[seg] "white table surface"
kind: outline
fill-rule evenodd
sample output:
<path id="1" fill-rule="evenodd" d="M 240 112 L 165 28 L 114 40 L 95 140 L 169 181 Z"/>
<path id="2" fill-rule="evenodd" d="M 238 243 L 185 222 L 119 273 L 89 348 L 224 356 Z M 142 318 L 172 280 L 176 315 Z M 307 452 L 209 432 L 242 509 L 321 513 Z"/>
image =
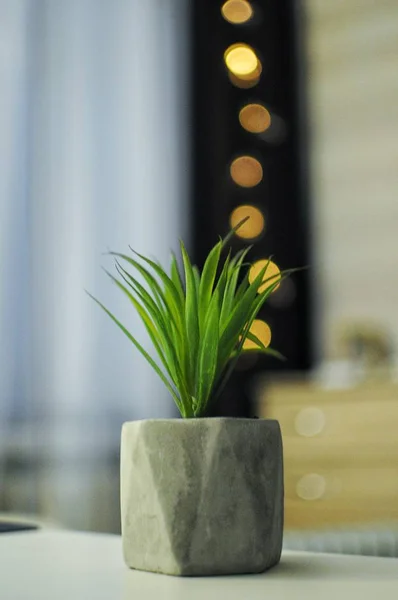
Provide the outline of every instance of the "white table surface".
<path id="1" fill-rule="evenodd" d="M 263 574 L 247 576 L 192 578 L 173 577 L 130 570 L 124 565 L 121 553 L 121 539 L 117 536 L 52 530 L 33 531 L 33 532 L 0 534 L 0 600 L 210 600 L 216 599 L 220 600 L 307 600 L 313 598 L 319 600 L 398 600 L 398 559 L 319 554 L 299 552 L 284 552 L 280 565 Z"/>

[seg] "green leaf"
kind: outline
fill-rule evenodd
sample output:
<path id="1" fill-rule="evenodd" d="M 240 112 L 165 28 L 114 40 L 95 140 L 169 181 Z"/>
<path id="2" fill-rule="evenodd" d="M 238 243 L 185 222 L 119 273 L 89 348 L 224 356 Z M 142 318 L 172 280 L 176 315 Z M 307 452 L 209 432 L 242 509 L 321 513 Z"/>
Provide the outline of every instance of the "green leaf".
<path id="1" fill-rule="evenodd" d="M 198 300 L 196 290 L 195 276 L 193 270 L 188 254 L 182 241 L 180 243 L 185 275 L 185 319 L 187 342 L 187 353 L 189 357 L 189 387 L 194 387 L 195 374 L 199 340 L 199 329 Z"/>
<path id="2" fill-rule="evenodd" d="M 136 260 L 125 254 L 120 253 L 116 252 L 110 252 L 109 254 L 116 257 L 122 259 L 135 268 L 141 275 L 144 279 L 157 302 L 161 306 L 165 306 L 166 302 L 165 303 L 164 293 L 159 283 L 153 275 L 142 265 Z M 130 279 L 131 275 L 125 271 Z"/>
<path id="3" fill-rule="evenodd" d="M 251 325 L 251 323 L 247 322 L 242 329 L 242 334 L 239 341 L 237 343 L 237 349 L 232 351 L 228 357 L 228 360 L 220 365 L 220 360 L 218 366 L 219 376 L 216 382 L 216 390 L 214 396 L 215 401 L 219 397 L 222 392 L 236 365 L 240 355 L 243 350 L 243 345 Z"/>
<path id="4" fill-rule="evenodd" d="M 189 337 L 184 322 L 184 303 L 180 296 L 178 290 L 170 278 L 158 264 L 146 257 L 136 252 L 131 247 L 131 250 L 151 267 L 161 280 L 165 287 L 164 302 L 169 312 L 172 314 L 174 323 L 177 323 L 176 327 L 178 334 L 178 339 L 176 339 L 176 345 L 181 365 L 181 369 L 185 371 L 186 386 L 189 387 L 189 382 L 188 375 L 190 371 L 190 367 L 187 355 L 188 341 Z"/>
<path id="5" fill-rule="evenodd" d="M 257 345 L 259 350 L 261 349 L 265 350 L 268 348 L 264 344 L 254 333 L 249 330 L 246 335 L 247 340 L 248 339 Z M 255 349 L 253 348 L 253 350 L 257 350 Z"/>
<path id="6" fill-rule="evenodd" d="M 220 318 L 220 328 L 223 330 L 227 321 L 230 317 L 234 303 L 236 287 L 237 285 L 238 279 L 243 262 L 247 254 L 251 250 L 251 246 L 241 251 L 230 261 L 228 276 L 222 300 L 222 306 Z M 242 285 L 242 289 L 248 288 L 247 274 Z"/>
<path id="7" fill-rule="evenodd" d="M 225 343 L 231 334 L 231 331 L 239 332 L 247 321 L 249 313 L 257 296 L 259 288 L 263 281 L 263 277 L 266 267 L 264 267 L 259 273 L 255 279 L 251 284 L 246 284 L 246 287 L 242 286 L 243 292 L 242 297 L 235 301 L 231 316 L 221 333 L 222 335 L 221 340 L 221 344 Z"/>
<path id="8" fill-rule="evenodd" d="M 159 358 L 160 367 L 135 338 L 101 303 L 94 299 L 115 322 L 155 370 L 172 394 L 183 417 L 204 416 L 210 401 L 219 394 L 235 366 L 240 354 L 253 351 L 280 357 L 279 353 L 265 346 L 250 330 L 251 324 L 268 297 L 278 286 L 285 276 L 297 270 L 283 271 L 276 281 L 275 276 L 264 278 L 270 261 L 251 283 L 245 257 L 252 247 L 248 247 L 231 256 L 230 250 L 221 267 L 220 261 L 223 249 L 239 227 L 247 222 L 245 218 L 211 249 L 205 262 L 202 273 L 191 262 L 183 242 L 181 248 L 183 272 L 180 268 L 176 257 L 172 252 L 170 266 L 166 273 L 161 264 L 133 251 L 135 256 L 112 252 L 111 254 L 132 266 L 135 272 L 131 275 L 116 259 L 116 268 L 120 280 L 108 273 L 111 278 L 129 299 L 143 323 Z M 245 338 L 252 340 L 256 346 L 253 350 L 243 348 Z"/>
<path id="9" fill-rule="evenodd" d="M 128 289 L 109 272 L 105 271 L 107 274 L 124 293 L 133 304 L 145 326 L 150 337 L 167 371 L 176 385 L 179 385 L 178 364 L 173 342 L 170 337 L 167 325 L 163 315 L 157 306 L 152 300 L 148 294 L 140 294 L 127 279 L 124 275 L 124 269 L 117 265 L 117 269 L 119 274 L 128 285 L 133 289 L 140 299 L 143 305 L 130 293 Z"/>
<path id="10" fill-rule="evenodd" d="M 235 227 L 232 228 L 222 241 L 222 247 L 225 247 L 226 245 L 230 240 L 236 232 L 245 222 L 249 220 L 250 216 L 246 216 L 240 221 L 238 223 Z"/>
<path id="11" fill-rule="evenodd" d="M 152 297 L 141 283 L 134 277 L 115 259 L 115 266 L 118 273 L 135 293 L 144 301 L 148 304 L 150 308 L 151 314 L 159 315 L 159 319 L 160 317 L 165 315 L 165 310 L 164 306 L 162 302 L 158 303 L 154 301 Z M 105 268 L 104 270 L 108 276 L 113 277 Z"/>
<path id="12" fill-rule="evenodd" d="M 221 333 L 220 344 L 219 367 L 219 371 L 222 371 L 229 359 L 229 358 L 245 328 L 247 323 L 254 319 L 253 313 L 256 314 L 259 308 L 254 312 L 252 308 L 257 306 L 256 299 L 259 287 L 261 286 L 267 266 L 267 264 L 259 273 L 252 283 L 247 288 L 239 301 L 235 303 L 231 316 Z M 263 300 L 264 293 L 260 298 Z"/>
<path id="13" fill-rule="evenodd" d="M 268 346 L 265 346 L 261 340 L 254 334 L 249 330 L 246 335 L 246 338 L 250 340 L 258 346 L 255 348 L 251 347 L 246 349 L 243 345 L 242 348 L 242 353 L 253 352 L 259 352 L 265 354 L 270 355 L 281 360 L 287 360 L 282 354 Z"/>
<path id="14" fill-rule="evenodd" d="M 201 340 L 199 352 L 197 386 L 197 398 L 198 408 L 195 415 L 204 414 L 210 397 L 216 373 L 218 358 L 219 336 L 219 304 L 220 300 L 218 291 L 216 290 L 213 296 L 210 304 L 204 329 L 204 334 Z"/>
<path id="15" fill-rule="evenodd" d="M 131 248 L 132 252 L 133 252 L 151 267 L 161 280 L 164 285 L 166 290 L 170 293 L 170 297 L 173 305 L 174 304 L 180 311 L 183 307 L 183 303 L 177 289 L 172 280 L 165 272 L 161 266 L 147 257 L 138 253 Z"/>
<path id="16" fill-rule="evenodd" d="M 200 280 L 199 293 L 199 320 L 200 332 L 202 333 L 208 308 L 210 303 L 211 298 L 221 252 L 222 243 L 218 242 L 211 250 L 205 262 Z"/>
<path id="17" fill-rule="evenodd" d="M 245 274 L 236 291 L 233 301 L 233 306 L 235 306 L 240 302 L 247 290 L 250 286 L 249 277 L 249 269 Z"/>
<path id="18" fill-rule="evenodd" d="M 117 325 L 140 352 L 155 371 L 162 381 L 172 396 L 182 415 L 185 416 L 185 411 L 181 401 L 171 384 L 159 367 L 136 339 L 108 309 L 98 300 L 88 292 L 87 293 L 108 315 Z"/>
<path id="19" fill-rule="evenodd" d="M 197 298 L 199 298 L 200 278 L 200 273 L 198 267 L 195 265 L 193 265 L 192 268 L 194 276 L 195 281 L 195 285 L 196 293 Z"/>
<path id="20" fill-rule="evenodd" d="M 147 331 L 160 357 L 164 358 L 160 343 L 159 344 L 160 335 L 154 322 L 157 322 L 158 327 L 160 324 L 155 315 L 154 321 L 151 319 L 147 311 L 140 303 L 118 279 L 105 269 L 104 270 L 108 276 L 123 292 L 131 302 L 137 311 L 146 328 Z M 124 276 L 123 273 L 118 271 L 120 275 L 128 285 L 131 285 Z M 150 313 L 152 309 L 147 306 Z M 145 305 L 145 302 L 142 298 L 141 300 Z M 155 303 L 154 305 L 155 310 L 157 310 Z"/>
<path id="21" fill-rule="evenodd" d="M 183 306 L 185 302 L 185 297 L 184 292 L 183 285 L 178 264 L 176 257 L 174 253 L 172 253 L 171 264 L 171 279 L 180 297 L 180 300 Z"/>
<path id="22" fill-rule="evenodd" d="M 185 407 L 188 409 L 190 396 L 186 379 L 184 375 L 182 367 L 183 361 L 181 361 L 178 351 L 178 345 L 169 330 L 167 323 L 167 316 L 165 317 L 154 302 L 150 302 L 151 299 L 147 294 L 139 297 L 152 318 L 151 324 L 155 331 L 167 364 L 166 369 L 177 388 L 180 392 L 180 395 Z M 135 305 L 134 299 L 130 294 L 118 280 L 108 273 L 108 274 L 115 282 L 128 296 Z M 119 273 L 128 284 L 122 273 Z M 124 271 L 122 267 L 119 268 Z"/>
<path id="23" fill-rule="evenodd" d="M 215 291 L 217 291 L 219 295 L 219 309 L 221 314 L 223 297 L 228 280 L 229 275 L 230 255 L 231 253 L 229 252 L 224 262 L 224 264 L 215 287 Z"/>
<path id="24" fill-rule="evenodd" d="M 268 355 L 278 359 L 279 360 L 286 361 L 286 357 L 279 352 L 274 349 L 270 347 L 266 347 L 268 348 L 256 348 L 242 349 L 242 354 L 245 354 L 253 352 L 260 352 L 260 353 Z"/>
<path id="25" fill-rule="evenodd" d="M 131 265 L 140 273 L 147 283 L 151 292 L 157 301 L 157 304 L 160 310 L 165 310 L 167 314 L 166 323 L 168 319 L 170 319 L 181 340 L 183 334 L 183 324 L 180 305 L 175 304 L 174 295 L 170 293 L 170 301 L 168 302 L 163 291 L 155 277 L 144 267 L 137 261 L 127 255 L 114 252 L 110 252 L 111 255 L 121 258 Z M 141 293 L 145 290 L 133 276 L 126 271 L 125 272 L 126 276 L 137 286 L 140 286 Z M 154 263 L 157 268 L 162 269 Z"/>
<path id="26" fill-rule="evenodd" d="M 171 337 L 175 340 L 174 331 L 178 331 L 178 326 L 173 315 L 165 301 L 156 303 L 146 289 L 141 285 L 139 281 L 128 272 L 116 260 L 116 268 L 119 274 L 138 296 L 145 306 L 158 326 L 162 331 L 166 330 Z"/>

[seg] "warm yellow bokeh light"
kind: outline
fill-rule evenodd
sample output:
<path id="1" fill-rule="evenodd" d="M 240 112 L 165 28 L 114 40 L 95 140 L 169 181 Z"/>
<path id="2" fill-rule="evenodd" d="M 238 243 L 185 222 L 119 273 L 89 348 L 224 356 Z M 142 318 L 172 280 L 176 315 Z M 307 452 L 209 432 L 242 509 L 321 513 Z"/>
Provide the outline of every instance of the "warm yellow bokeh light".
<path id="1" fill-rule="evenodd" d="M 262 259 L 255 262 L 250 269 L 249 274 L 249 282 L 252 283 L 264 268 L 266 265 L 267 268 L 262 281 L 266 282 L 260 286 L 258 291 L 259 293 L 264 291 L 268 288 L 276 283 L 281 277 L 281 273 L 279 268 L 273 261 L 266 259 Z M 278 284 L 273 291 L 276 291 L 279 287 L 280 284 Z"/>
<path id="2" fill-rule="evenodd" d="M 271 124 L 271 116 L 268 110 L 263 106 L 259 104 L 248 104 L 242 108 L 239 114 L 239 121 L 243 128 L 252 133 L 261 133 L 267 130 Z"/>
<path id="3" fill-rule="evenodd" d="M 231 82 L 234 86 L 239 88 L 242 89 L 249 89 L 255 86 L 259 83 L 260 77 L 256 75 L 255 75 L 253 79 L 245 79 L 237 77 L 237 76 L 230 72 L 228 72 L 228 75 Z"/>
<path id="4" fill-rule="evenodd" d="M 254 50 L 246 44 L 238 43 L 229 47 L 224 54 L 224 59 L 228 69 L 231 73 L 240 78 L 251 75 L 253 73 L 258 69 L 259 61 Z"/>
<path id="5" fill-rule="evenodd" d="M 259 83 L 262 70 L 262 66 L 261 61 L 257 58 L 257 65 L 254 71 L 247 74 L 240 74 L 238 75 L 228 70 L 228 75 L 231 82 L 235 86 L 242 89 L 248 89 L 255 86 Z"/>
<path id="6" fill-rule="evenodd" d="M 234 77 L 238 79 L 242 84 L 244 83 L 248 83 L 252 84 L 253 81 L 259 81 L 262 71 L 262 64 L 260 60 L 258 60 L 255 70 L 247 74 L 243 74 L 237 75 L 229 71 L 230 77 Z"/>
<path id="7" fill-rule="evenodd" d="M 222 14 L 224 18 L 229 22 L 233 24 L 241 24 L 247 22 L 251 18 L 253 14 L 253 10 L 250 4 L 247 0 L 227 0 L 223 5 L 221 9 Z"/>
<path id="8" fill-rule="evenodd" d="M 243 239 L 252 239 L 258 237 L 264 229 L 265 224 L 263 215 L 261 211 L 255 207 L 250 205 L 241 205 L 234 209 L 230 217 L 230 222 L 231 228 L 236 227 L 244 218 L 249 217 L 249 218 L 234 234 Z"/>
<path id="9" fill-rule="evenodd" d="M 259 184 L 263 177 L 263 170 L 259 161 L 251 156 L 240 156 L 233 161 L 230 166 L 230 173 L 233 180 L 236 184 L 242 187 L 253 187 Z"/>
<path id="10" fill-rule="evenodd" d="M 271 341 L 271 329 L 267 323 L 260 319 L 255 319 L 252 324 L 250 328 L 250 332 L 256 336 L 263 344 L 266 348 L 270 345 Z M 243 344 L 243 348 L 247 350 L 252 349 L 257 349 L 260 347 L 256 343 L 251 340 L 246 338 Z"/>

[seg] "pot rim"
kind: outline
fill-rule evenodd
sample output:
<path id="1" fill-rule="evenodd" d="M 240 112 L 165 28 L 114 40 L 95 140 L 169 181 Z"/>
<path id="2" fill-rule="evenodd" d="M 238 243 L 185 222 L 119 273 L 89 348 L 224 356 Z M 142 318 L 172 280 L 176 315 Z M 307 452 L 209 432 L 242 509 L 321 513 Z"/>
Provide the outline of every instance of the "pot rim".
<path id="1" fill-rule="evenodd" d="M 123 422 L 123 427 L 139 423 L 174 423 L 189 424 L 202 422 L 206 421 L 211 422 L 228 422 L 251 423 L 278 423 L 280 422 L 276 419 L 257 417 L 193 417 L 187 418 L 178 417 L 174 418 L 145 418 L 128 421 Z"/>

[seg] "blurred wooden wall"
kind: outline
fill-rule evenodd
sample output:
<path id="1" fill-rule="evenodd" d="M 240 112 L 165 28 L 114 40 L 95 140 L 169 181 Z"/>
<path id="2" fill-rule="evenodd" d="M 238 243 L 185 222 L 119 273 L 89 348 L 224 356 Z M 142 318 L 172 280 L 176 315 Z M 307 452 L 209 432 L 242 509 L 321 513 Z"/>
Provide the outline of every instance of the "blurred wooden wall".
<path id="1" fill-rule="evenodd" d="M 309 80 L 308 98 L 312 147 L 310 165 L 312 179 L 316 272 L 319 340 L 320 352 L 328 358 L 338 355 L 336 341 L 338 328 L 347 321 L 373 322 L 389 331 L 396 348 L 398 344 L 398 247 L 398 22 L 398 0 L 305 0 L 307 16 L 307 45 Z"/>

